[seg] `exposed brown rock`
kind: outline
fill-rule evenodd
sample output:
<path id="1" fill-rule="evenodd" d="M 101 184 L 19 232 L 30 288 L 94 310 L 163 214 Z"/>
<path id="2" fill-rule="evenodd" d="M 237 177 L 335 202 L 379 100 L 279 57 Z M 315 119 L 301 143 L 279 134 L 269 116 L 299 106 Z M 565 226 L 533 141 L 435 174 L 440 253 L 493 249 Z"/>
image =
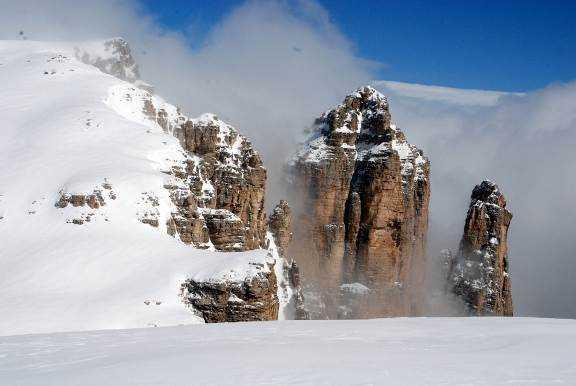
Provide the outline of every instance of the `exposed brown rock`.
<path id="1" fill-rule="evenodd" d="M 292 212 L 288 204 L 284 199 L 280 201 L 269 216 L 268 223 L 269 230 L 274 240 L 274 244 L 279 255 L 282 258 L 284 275 L 286 279 L 285 281 L 291 289 L 292 295 L 290 301 L 294 319 L 301 320 L 309 319 L 309 314 L 305 308 L 304 299 L 300 278 L 299 268 L 297 264 L 293 259 L 286 255 L 288 248 L 292 240 L 293 235 L 291 230 L 292 216 Z"/>
<path id="2" fill-rule="evenodd" d="M 92 193 L 88 194 L 70 194 L 62 192 L 60 197 L 55 206 L 59 208 L 64 208 L 70 204 L 75 207 L 81 207 L 85 205 L 93 209 L 97 209 L 106 204 L 100 190 L 96 190 Z"/>
<path id="3" fill-rule="evenodd" d="M 102 188 L 98 187 L 94 188 L 92 192 L 88 193 L 70 193 L 63 190 L 60 191 L 60 196 L 58 200 L 54 205 L 58 208 L 64 208 L 71 204 L 74 207 L 80 207 L 87 206 L 92 209 L 96 209 L 106 205 L 105 196 L 112 200 L 116 199 L 116 195 L 112 189 L 112 185 L 105 179 L 105 182 L 101 184 Z"/>
<path id="4" fill-rule="evenodd" d="M 506 200 L 496 184 L 490 181 L 484 181 L 473 189 L 470 206 L 468 211 L 459 251 L 452 264 L 449 277 L 449 282 L 453 292 L 463 300 L 470 314 L 475 315 L 486 315 L 513 316 L 513 308 L 510 279 L 508 265 L 508 256 L 507 233 L 513 214 L 506 209 Z"/>
<path id="5" fill-rule="evenodd" d="M 266 219 L 264 205 L 266 172 L 259 155 L 253 148 L 250 142 L 233 128 L 211 114 L 206 114 L 199 118 L 191 120 L 180 116 L 166 126 L 179 140 L 190 159 L 183 165 L 176 165 L 166 172 L 174 177 L 174 182 L 165 185 L 176 208 L 167 224 L 168 233 L 179 237 L 184 242 L 203 248 L 208 247 L 211 243 L 216 249 L 224 251 L 242 251 L 264 247 L 266 238 Z M 183 124 L 174 124 L 182 120 Z"/>
<path id="6" fill-rule="evenodd" d="M 200 313 L 207 323 L 224 322 L 255 321 L 261 321 L 276 320 L 278 316 L 278 310 L 279 304 L 276 292 L 277 286 L 277 279 L 272 266 L 268 272 L 262 272 L 242 282 L 197 282 L 193 280 L 186 281 L 183 285 L 183 300 Z"/>
<path id="7" fill-rule="evenodd" d="M 292 239 L 293 234 L 291 230 L 292 216 L 290 208 L 285 200 L 281 200 L 277 206 L 273 210 L 268 220 L 268 226 L 273 236 L 280 255 L 285 257 L 285 253 Z"/>
<path id="8" fill-rule="evenodd" d="M 317 120 L 311 138 L 289 165 L 293 197 L 291 201 L 302 204 L 295 219 L 294 236 L 296 241 L 289 250 L 289 255 L 294 257 L 300 267 L 306 284 L 313 283 L 320 294 L 322 309 L 314 317 L 371 317 L 416 314 L 424 267 L 424 256 L 428 219 L 429 185 L 429 163 L 420 150 L 406 142 L 404 134 L 392 125 L 387 99 L 371 87 L 364 87 L 345 98 L 342 104 L 329 111 Z M 366 298 L 365 306 L 342 312 L 341 285 L 358 283 L 370 289 L 360 294 Z"/>
<path id="9" fill-rule="evenodd" d="M 294 314 L 293 316 L 295 320 L 306 320 L 310 319 L 310 315 L 306 307 L 305 300 L 301 283 L 300 276 L 299 268 L 296 262 L 293 259 L 290 263 L 286 263 L 287 265 L 285 271 L 287 274 L 289 279 L 289 283 L 292 289 L 293 293 L 291 302 L 293 303 L 294 307 Z"/>

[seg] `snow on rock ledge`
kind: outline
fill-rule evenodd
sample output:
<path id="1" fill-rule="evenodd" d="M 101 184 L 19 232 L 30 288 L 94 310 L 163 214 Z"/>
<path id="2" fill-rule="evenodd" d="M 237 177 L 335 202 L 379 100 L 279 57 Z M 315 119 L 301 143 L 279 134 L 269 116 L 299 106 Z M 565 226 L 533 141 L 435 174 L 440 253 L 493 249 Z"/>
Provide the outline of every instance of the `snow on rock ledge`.
<path id="1" fill-rule="evenodd" d="M 171 215 L 166 224 L 168 233 L 187 243 L 202 248 L 214 247 L 223 251 L 241 251 L 264 247 L 266 228 L 264 203 L 266 172 L 259 155 L 253 148 L 251 143 L 231 126 L 220 120 L 213 114 L 204 114 L 195 120 L 184 116 L 179 109 L 147 91 L 127 84 L 122 84 L 110 89 L 107 104 L 128 119 L 174 135 L 179 141 L 181 146 L 179 159 L 161 160 L 162 171 L 166 176 L 164 187 L 168 190 L 173 204 Z"/>
<path id="2" fill-rule="evenodd" d="M 249 268 L 235 272 L 223 270 L 219 272 L 217 271 L 207 277 L 197 273 L 182 285 L 182 298 L 185 303 L 190 305 L 195 311 L 199 312 L 207 323 L 223 322 L 260 321 L 274 320 L 278 319 L 279 303 L 277 292 L 277 279 L 274 269 L 276 261 L 268 259 L 260 262 L 249 262 Z"/>

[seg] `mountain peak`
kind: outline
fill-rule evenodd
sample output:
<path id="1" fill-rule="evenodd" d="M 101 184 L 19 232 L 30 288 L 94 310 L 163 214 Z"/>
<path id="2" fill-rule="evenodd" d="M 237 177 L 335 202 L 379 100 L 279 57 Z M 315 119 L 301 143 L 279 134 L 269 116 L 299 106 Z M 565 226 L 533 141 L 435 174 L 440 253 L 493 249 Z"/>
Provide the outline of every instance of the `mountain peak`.
<path id="1" fill-rule="evenodd" d="M 489 180 L 484 180 L 479 184 L 475 186 L 470 197 L 473 202 L 479 201 L 494 204 L 504 208 L 506 207 L 506 201 L 503 195 L 500 191 L 498 185 L 493 182 Z"/>

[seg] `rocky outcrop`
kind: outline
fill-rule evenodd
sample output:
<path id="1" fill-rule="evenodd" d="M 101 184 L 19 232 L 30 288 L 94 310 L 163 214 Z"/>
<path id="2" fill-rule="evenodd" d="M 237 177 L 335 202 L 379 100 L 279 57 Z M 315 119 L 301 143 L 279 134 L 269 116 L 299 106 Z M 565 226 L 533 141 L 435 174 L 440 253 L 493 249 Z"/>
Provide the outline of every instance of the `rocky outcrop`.
<path id="1" fill-rule="evenodd" d="M 319 309 L 317 313 L 311 310 L 315 317 L 370 317 L 418 314 L 417 307 L 424 267 L 424 255 L 428 220 L 429 184 L 429 163 L 420 150 L 407 142 L 403 133 L 392 124 L 387 99 L 371 87 L 363 87 L 345 98 L 343 103 L 322 115 L 315 123 L 311 137 L 288 165 L 292 197 L 290 201 L 301 204 L 295 218 L 294 237 L 296 241 L 289 249 L 289 254 L 295 258 L 301 270 L 305 287 L 313 284 L 311 299 L 322 299 L 313 308 Z M 342 285 L 351 285 L 355 288 L 367 288 L 362 293 L 354 292 L 352 296 L 365 298 L 355 309 L 349 309 L 348 302 L 343 300 Z"/>
<path id="2" fill-rule="evenodd" d="M 133 85 L 122 83 L 110 88 L 107 104 L 128 118 L 139 122 L 148 121 L 155 130 L 159 129 L 177 138 L 181 146 L 176 146 L 158 161 L 162 170 L 167 176 L 163 185 L 169 192 L 172 205 L 170 218 L 160 218 L 161 211 L 150 201 L 146 206 L 144 201 L 138 214 L 140 221 L 163 229 L 183 242 L 201 248 L 213 248 L 223 251 L 243 251 L 265 247 L 267 226 L 264 204 L 266 179 L 266 172 L 260 156 L 249 141 L 234 128 L 213 114 L 204 114 L 197 118 L 189 118 L 175 106 L 170 104 L 137 83 Z M 110 51 L 110 59 L 122 64 L 123 71 L 132 71 L 132 60 L 129 49 L 122 39 L 114 39 L 104 44 L 105 52 Z M 123 79 L 123 76 L 114 72 L 115 65 L 105 66 L 104 71 Z M 77 54 L 89 62 L 98 66 L 99 60 L 92 60 L 90 54 Z"/>
<path id="3" fill-rule="evenodd" d="M 276 320 L 278 316 L 279 301 L 277 295 L 277 280 L 272 264 L 268 270 L 259 273 L 242 281 L 197 281 L 190 279 L 185 282 L 182 287 L 182 295 L 184 302 L 199 312 L 207 323 L 251 321 L 263 321 Z"/>
<path id="4" fill-rule="evenodd" d="M 138 67 L 134 59 L 129 45 L 123 38 L 114 38 L 101 42 L 95 42 L 83 45 L 75 48 L 75 54 L 76 58 L 83 62 L 94 66 L 103 72 L 129 82 L 133 83 L 139 80 L 140 76 Z"/>
<path id="5" fill-rule="evenodd" d="M 134 87 L 124 86 L 112 93 L 111 98 L 118 98 L 113 103 L 130 104 L 133 109 L 140 110 L 143 118 L 151 121 L 178 139 L 183 151 L 184 160 L 168 162 L 162 171 L 169 176 L 163 186 L 168 190 L 174 207 L 166 225 L 167 232 L 185 243 L 201 248 L 213 247 L 222 251 L 243 251 L 265 247 L 267 225 L 264 205 L 266 178 L 266 170 L 263 166 L 260 156 L 249 141 L 234 128 L 219 119 L 213 114 L 204 114 L 196 119 L 191 119 L 182 114 L 179 109 L 145 90 Z"/>
<path id="6" fill-rule="evenodd" d="M 191 246 L 228 252 L 237 252 L 264 248 L 268 245 L 266 216 L 264 204 L 266 179 L 266 170 L 259 155 L 250 142 L 234 128 L 219 119 L 213 114 L 205 114 L 193 119 L 183 115 L 179 109 L 142 87 L 122 83 L 110 88 L 107 103 L 121 114 L 138 122 L 149 122 L 147 133 L 159 134 L 163 132 L 176 138 L 179 144 L 174 141 L 162 141 L 163 149 L 150 155 L 158 169 L 165 174 L 163 187 L 168 193 L 169 200 L 165 200 L 165 192 L 143 192 L 138 203 L 137 216 L 141 222 L 160 229 Z M 193 309 L 200 313 L 207 322 L 265 320 L 272 320 L 278 317 L 280 304 L 284 308 L 291 298 L 291 291 L 284 268 L 284 261 L 273 251 L 269 251 L 269 259 L 274 269 L 263 270 L 255 276 L 246 271 L 238 272 L 233 280 L 229 278 L 200 280 L 190 279 L 185 282 L 183 289 L 183 301 Z M 248 262 L 252 257 L 246 256 Z"/>
<path id="7" fill-rule="evenodd" d="M 454 294 L 461 298 L 465 304 L 469 313 L 473 315 L 513 316 L 513 306 L 509 271 L 507 234 L 512 217 L 512 213 L 506 209 L 506 200 L 496 184 L 490 181 L 484 181 L 473 189 L 471 200 L 458 253 L 452 262 L 449 277 L 449 284 Z"/>
<path id="8" fill-rule="evenodd" d="M 179 180 L 179 184 L 165 185 L 171 192 L 171 197 L 176 209 L 168 223 L 169 234 L 178 235 L 182 241 L 202 247 L 211 243 L 216 249 L 224 251 L 241 251 L 259 248 L 265 246 L 266 230 L 266 216 L 264 207 L 266 172 L 259 155 L 253 148 L 250 142 L 233 128 L 211 114 L 206 114 L 197 119 L 187 120 L 172 131 L 179 140 L 189 157 L 184 168 L 173 168 L 167 172 Z"/>
<path id="9" fill-rule="evenodd" d="M 280 255 L 284 258 L 287 248 L 292 240 L 293 234 L 291 230 L 292 216 L 290 208 L 285 200 L 281 200 L 277 206 L 274 209 L 268 219 L 268 226 L 273 236 Z"/>
<path id="10" fill-rule="evenodd" d="M 301 284 L 299 268 L 295 260 L 286 255 L 292 239 L 293 235 L 291 226 L 292 222 L 292 212 L 288 204 L 285 200 L 281 200 L 269 216 L 268 223 L 269 230 L 274 240 L 274 246 L 283 262 L 283 272 L 285 276 L 285 282 L 290 286 L 291 298 L 289 302 L 292 306 L 293 314 L 293 318 L 299 320 L 309 319 L 309 314 L 305 307 L 304 297 Z"/>
<path id="11" fill-rule="evenodd" d="M 105 206 L 107 200 L 116 200 L 116 195 L 111 184 L 105 180 L 105 182 L 93 188 L 91 192 L 87 193 L 75 192 L 68 192 L 63 189 L 60 191 L 60 195 L 54 206 L 60 209 L 64 209 L 70 206 L 74 209 L 68 212 L 69 216 L 65 222 L 72 224 L 79 225 L 90 222 L 96 217 L 97 210 Z M 105 217 L 106 222 L 108 220 L 103 213 L 99 214 Z"/>

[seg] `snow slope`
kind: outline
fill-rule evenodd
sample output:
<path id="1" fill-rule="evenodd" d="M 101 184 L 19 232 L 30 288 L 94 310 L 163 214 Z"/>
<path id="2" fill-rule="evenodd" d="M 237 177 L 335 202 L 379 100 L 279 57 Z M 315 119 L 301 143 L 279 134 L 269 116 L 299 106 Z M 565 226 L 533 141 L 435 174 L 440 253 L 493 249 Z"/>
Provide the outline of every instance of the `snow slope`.
<path id="1" fill-rule="evenodd" d="M 129 92 L 138 93 L 132 84 L 122 81 L 76 59 L 74 44 L 21 41 L 0 41 L 0 48 L 0 187 L 0 330 L 0 335 L 78 330 L 172 325 L 202 322 L 179 300 L 180 285 L 187 278 L 249 277 L 261 270 L 267 257 L 264 250 L 236 254 L 196 250 L 167 235 L 164 228 L 172 204 L 164 186 L 167 176 L 160 171 L 168 164 L 181 162 L 185 156 L 177 140 L 156 124 L 143 118 L 142 111 L 131 111 Z M 55 206 L 62 194 L 89 194 L 101 190 L 106 205 L 94 210 L 85 206 L 60 208 Z M 139 221 L 149 211 L 158 211 L 160 230 Z M 115 97 L 115 92 L 126 92 L 123 98 Z M 72 222 L 79 219 L 86 221 L 79 226 Z M 150 197 L 156 198 L 158 205 L 152 205 Z"/>
<path id="2" fill-rule="evenodd" d="M 401 318 L 391 319 L 343 321 L 294 321 L 187 326 L 165 328 L 0 337 L 0 384 L 15 385 L 227 385 L 486 385 L 576 385 L 576 321 L 568 320 L 508 318 Z"/>

